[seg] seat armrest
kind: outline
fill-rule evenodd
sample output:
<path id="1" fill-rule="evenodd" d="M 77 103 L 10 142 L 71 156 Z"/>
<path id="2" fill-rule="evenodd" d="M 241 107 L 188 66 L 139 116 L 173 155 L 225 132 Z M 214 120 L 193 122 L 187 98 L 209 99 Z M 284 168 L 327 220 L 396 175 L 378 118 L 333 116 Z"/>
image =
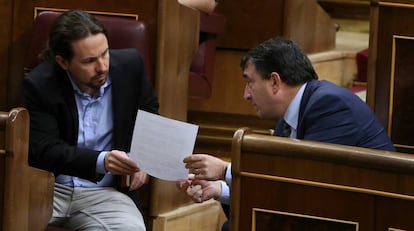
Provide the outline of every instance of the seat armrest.
<path id="1" fill-rule="evenodd" d="M 54 176 L 53 173 L 36 168 L 29 167 L 28 173 L 30 182 L 29 212 L 29 226 L 31 230 L 44 230 L 47 226 L 50 219 L 52 215 L 53 209 L 54 180 Z"/>

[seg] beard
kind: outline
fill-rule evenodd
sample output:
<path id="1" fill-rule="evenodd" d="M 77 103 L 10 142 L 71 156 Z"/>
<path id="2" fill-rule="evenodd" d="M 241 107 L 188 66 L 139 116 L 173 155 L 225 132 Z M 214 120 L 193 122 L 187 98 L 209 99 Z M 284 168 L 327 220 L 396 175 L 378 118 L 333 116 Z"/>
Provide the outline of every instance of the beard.
<path id="1" fill-rule="evenodd" d="M 100 88 L 103 84 L 104 85 L 107 79 L 107 76 L 108 72 L 106 71 L 107 72 L 102 72 L 98 73 L 94 76 L 91 79 L 87 85 L 88 87 L 96 90 Z"/>

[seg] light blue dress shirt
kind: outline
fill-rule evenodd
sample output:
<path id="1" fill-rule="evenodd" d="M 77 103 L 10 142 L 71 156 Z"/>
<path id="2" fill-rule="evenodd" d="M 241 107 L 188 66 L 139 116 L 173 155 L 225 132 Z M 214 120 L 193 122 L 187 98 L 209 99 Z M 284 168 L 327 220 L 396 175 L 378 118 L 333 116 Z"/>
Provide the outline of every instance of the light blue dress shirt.
<path id="1" fill-rule="evenodd" d="M 77 146 L 94 150 L 102 151 L 98 157 L 96 167 L 97 174 L 106 174 L 100 182 L 96 183 L 77 177 L 70 176 L 62 174 L 56 177 L 55 181 L 58 183 L 73 187 L 102 187 L 113 186 L 113 175 L 105 171 L 104 164 L 105 156 L 109 150 L 112 150 L 113 126 L 111 77 L 108 76 L 107 81 L 99 89 L 93 97 L 80 91 L 79 87 L 75 83 L 68 73 L 73 87 L 77 108 L 79 120 L 79 128 Z"/>
<path id="2" fill-rule="evenodd" d="M 303 94 L 307 83 L 306 83 L 301 86 L 301 87 L 289 105 L 284 115 L 284 119 L 289 126 L 291 127 L 291 131 L 290 138 L 296 138 L 297 134 L 298 116 L 299 116 L 300 104 L 302 100 Z"/>

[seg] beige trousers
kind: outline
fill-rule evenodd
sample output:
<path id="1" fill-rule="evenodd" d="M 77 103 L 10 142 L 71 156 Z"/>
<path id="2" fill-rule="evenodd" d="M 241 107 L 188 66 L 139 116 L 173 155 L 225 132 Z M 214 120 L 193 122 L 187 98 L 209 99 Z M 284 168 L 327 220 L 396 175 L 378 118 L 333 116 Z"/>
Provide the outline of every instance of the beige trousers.
<path id="1" fill-rule="evenodd" d="M 76 187 L 74 188 L 55 183 L 54 198 L 54 205 L 53 214 L 49 224 L 76 230 L 89 231 L 93 231 L 97 230 L 102 231 L 144 231 L 146 230 L 142 215 L 130 197 L 110 187 L 98 188 L 86 188 Z"/>

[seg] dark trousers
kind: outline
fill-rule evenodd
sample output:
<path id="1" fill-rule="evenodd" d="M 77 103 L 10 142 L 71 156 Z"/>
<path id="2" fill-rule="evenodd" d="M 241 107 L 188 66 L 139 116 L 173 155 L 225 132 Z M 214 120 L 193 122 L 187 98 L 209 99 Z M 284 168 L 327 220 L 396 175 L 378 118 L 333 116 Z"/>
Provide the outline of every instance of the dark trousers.
<path id="1" fill-rule="evenodd" d="M 226 216 L 227 220 L 223 225 L 221 230 L 224 231 L 229 231 L 229 220 L 230 210 L 230 206 L 226 204 L 221 203 L 222 208 Z"/>

